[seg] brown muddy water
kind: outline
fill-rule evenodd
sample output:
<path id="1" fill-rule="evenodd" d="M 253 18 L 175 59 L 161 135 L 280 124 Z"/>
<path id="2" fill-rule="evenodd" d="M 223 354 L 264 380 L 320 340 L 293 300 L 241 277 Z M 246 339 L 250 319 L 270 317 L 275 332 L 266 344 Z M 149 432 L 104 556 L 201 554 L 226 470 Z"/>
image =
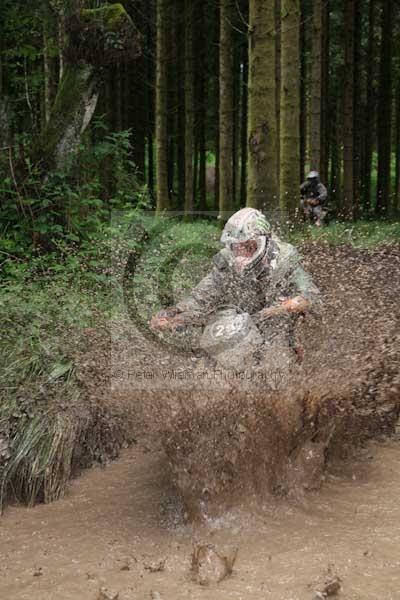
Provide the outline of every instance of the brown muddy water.
<path id="1" fill-rule="evenodd" d="M 392 440 L 371 443 L 353 460 L 330 467 L 323 490 L 307 495 L 307 505 L 300 507 L 281 500 L 270 501 L 267 506 L 255 508 L 248 504 L 199 529 L 183 524 L 180 505 L 166 478 L 166 461 L 163 453 L 138 446 L 125 451 L 120 460 L 108 467 L 93 469 L 72 482 L 65 498 L 50 505 L 40 505 L 34 508 L 9 507 L 0 524 L 0 598 L 6 600 L 98 600 L 100 587 L 108 588 L 111 598 L 118 594 L 118 600 L 145 600 L 153 597 L 163 600 L 266 600 L 312 600 L 329 567 L 343 580 L 340 598 L 351 600 L 394 600 L 400 598 L 400 441 Z M 193 540 L 203 540 L 219 546 L 236 545 L 239 550 L 232 577 L 204 588 L 190 580 L 190 564 Z"/>

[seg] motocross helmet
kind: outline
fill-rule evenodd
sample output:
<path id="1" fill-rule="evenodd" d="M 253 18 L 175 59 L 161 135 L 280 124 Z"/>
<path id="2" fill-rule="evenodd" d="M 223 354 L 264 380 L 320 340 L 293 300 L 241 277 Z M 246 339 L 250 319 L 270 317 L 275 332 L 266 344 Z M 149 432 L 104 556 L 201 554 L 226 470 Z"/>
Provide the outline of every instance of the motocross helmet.
<path id="1" fill-rule="evenodd" d="M 307 176 L 307 180 L 319 180 L 319 173 L 316 171 L 310 171 L 308 175 Z"/>
<path id="2" fill-rule="evenodd" d="M 246 274 L 255 270 L 265 256 L 267 244 L 271 229 L 270 225 L 266 218 L 260 211 L 253 208 L 243 208 L 230 217 L 225 226 L 220 239 L 221 242 L 232 255 L 234 267 L 240 274 Z"/>

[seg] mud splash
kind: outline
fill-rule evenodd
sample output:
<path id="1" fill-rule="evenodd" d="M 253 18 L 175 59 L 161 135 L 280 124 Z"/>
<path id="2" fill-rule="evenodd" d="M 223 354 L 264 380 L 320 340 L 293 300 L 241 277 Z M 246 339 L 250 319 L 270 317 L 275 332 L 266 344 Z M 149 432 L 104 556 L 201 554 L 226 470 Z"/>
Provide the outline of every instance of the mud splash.
<path id="1" fill-rule="evenodd" d="M 312 274 L 323 295 L 323 309 L 300 324 L 298 333 L 304 348 L 304 361 L 293 376 L 289 387 L 276 376 L 273 381 L 255 377 L 247 381 L 222 378 L 204 379 L 201 374 L 213 368 L 204 357 L 193 354 L 175 354 L 145 338 L 128 318 L 113 322 L 111 364 L 109 353 L 99 356 L 100 341 L 97 336 L 90 356 L 85 358 L 84 377 L 94 399 L 100 394 L 103 403 L 116 406 L 130 415 L 134 436 L 149 435 L 148 448 L 163 446 L 168 458 L 169 476 L 184 499 L 188 516 L 204 518 L 221 514 L 248 496 L 257 495 L 261 503 L 275 495 L 292 497 L 304 502 L 305 491 L 317 488 L 323 479 L 325 468 L 333 458 L 345 457 L 369 438 L 392 432 L 399 414 L 400 378 L 398 367 L 400 360 L 400 307 L 398 300 L 400 289 L 400 247 L 393 246 L 370 250 L 357 250 L 349 246 L 333 247 L 317 244 L 303 247 L 304 265 Z M 249 374 L 257 375 L 256 369 Z"/>
<path id="2" fill-rule="evenodd" d="M 308 259 L 308 267 L 323 292 L 323 307 L 318 314 L 305 319 L 300 326 L 300 335 L 305 351 L 305 360 L 292 376 L 289 386 L 284 382 L 272 391 L 263 383 L 262 377 L 256 378 L 251 385 L 234 383 L 210 391 L 200 385 L 187 385 L 185 390 L 164 391 L 162 398 L 153 399 L 152 420 L 157 424 L 169 462 L 172 478 L 184 499 L 189 517 L 206 519 L 211 516 L 221 515 L 246 496 L 256 494 L 261 501 L 270 495 L 286 495 L 303 500 L 305 491 L 319 488 L 327 463 L 334 457 L 344 457 L 367 439 L 392 432 L 398 419 L 400 408 L 400 341 L 399 328 L 400 312 L 397 298 L 400 291 L 400 253 L 398 248 L 383 248 L 372 251 L 362 251 L 347 247 L 334 248 L 317 246 L 303 249 Z"/>

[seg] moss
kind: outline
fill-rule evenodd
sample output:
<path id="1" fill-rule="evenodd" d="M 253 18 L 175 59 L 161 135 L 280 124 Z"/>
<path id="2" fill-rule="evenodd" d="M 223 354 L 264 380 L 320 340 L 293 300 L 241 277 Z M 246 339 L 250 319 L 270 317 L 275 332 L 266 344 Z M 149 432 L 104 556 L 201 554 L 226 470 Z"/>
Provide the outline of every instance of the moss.
<path id="1" fill-rule="evenodd" d="M 116 3 L 114 4 L 108 5 L 95 9 L 83 9 L 81 12 L 81 17 L 83 21 L 92 23 L 96 21 L 104 26 L 106 30 L 118 32 L 129 18 L 129 17 L 121 3 Z"/>
<path id="2" fill-rule="evenodd" d="M 54 166 L 57 161 L 56 153 L 58 145 L 66 134 L 68 127 L 74 126 L 74 122 L 78 117 L 78 113 L 83 111 L 82 105 L 83 99 L 89 88 L 91 80 L 96 77 L 93 67 L 86 64 L 78 64 L 74 65 L 67 65 L 62 81 L 57 94 L 52 112 L 52 117 L 48 125 L 45 129 L 39 141 L 37 152 L 38 158 L 46 167 L 50 168 Z M 75 126 L 79 128 L 80 121 L 79 119 Z"/>
<path id="3" fill-rule="evenodd" d="M 141 37 L 130 17 L 120 2 L 95 9 L 82 9 L 78 14 L 74 15 L 68 20 L 67 29 L 69 40 L 65 53 L 66 59 L 70 64 L 74 64 L 78 61 L 83 61 L 99 68 L 118 62 L 123 57 L 136 57 L 140 52 Z"/>

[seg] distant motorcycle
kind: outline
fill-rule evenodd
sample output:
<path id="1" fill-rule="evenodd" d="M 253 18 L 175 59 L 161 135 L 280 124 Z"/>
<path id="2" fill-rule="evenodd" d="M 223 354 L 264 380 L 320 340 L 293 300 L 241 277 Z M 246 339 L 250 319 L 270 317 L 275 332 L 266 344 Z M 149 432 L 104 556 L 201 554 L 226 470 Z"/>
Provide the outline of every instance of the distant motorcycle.
<path id="1" fill-rule="evenodd" d="M 318 200 L 314 198 L 306 198 L 302 200 L 302 205 L 304 217 L 305 221 L 312 223 L 318 226 L 321 226 L 327 214 L 327 210 L 321 206 Z"/>

